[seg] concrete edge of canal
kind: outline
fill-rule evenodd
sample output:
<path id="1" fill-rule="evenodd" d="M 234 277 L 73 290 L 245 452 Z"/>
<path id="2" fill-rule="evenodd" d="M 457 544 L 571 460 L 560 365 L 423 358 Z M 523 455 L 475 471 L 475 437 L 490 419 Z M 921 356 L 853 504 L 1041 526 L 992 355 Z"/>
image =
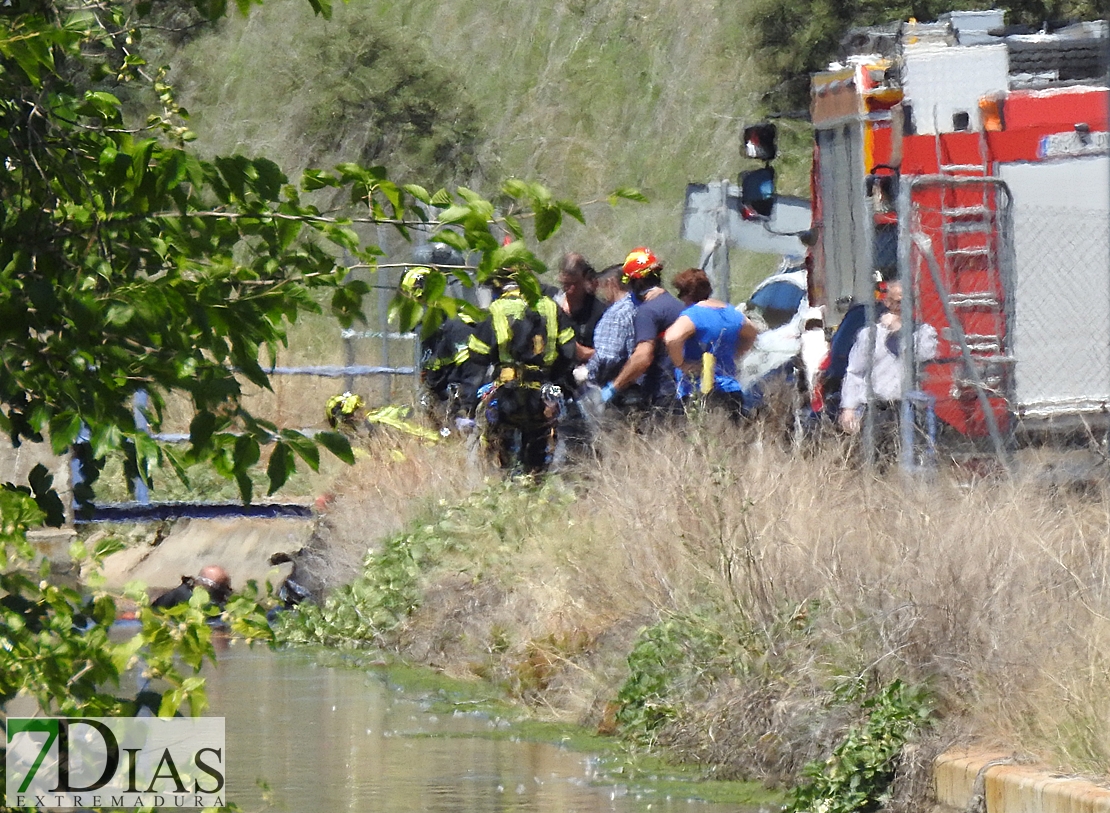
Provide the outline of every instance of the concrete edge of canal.
<path id="1" fill-rule="evenodd" d="M 1052 771 L 1042 766 L 1021 764 L 1010 754 L 989 751 L 954 749 L 940 755 L 934 762 L 934 781 L 937 801 L 942 810 L 956 810 L 971 813 L 1110 813 L 1110 787 Z"/>

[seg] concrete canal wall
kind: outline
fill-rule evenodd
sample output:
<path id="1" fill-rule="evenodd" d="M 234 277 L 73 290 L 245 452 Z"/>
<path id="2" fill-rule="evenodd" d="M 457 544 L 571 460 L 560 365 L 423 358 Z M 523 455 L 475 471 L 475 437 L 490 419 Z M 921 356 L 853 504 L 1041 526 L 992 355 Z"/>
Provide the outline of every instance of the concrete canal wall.
<path id="1" fill-rule="evenodd" d="M 940 755 L 933 764 L 937 802 L 942 808 L 977 813 L 1110 813 L 1110 787 L 1054 772 L 1042 766 L 1018 764 L 1012 754 L 985 751 L 955 749 Z"/>

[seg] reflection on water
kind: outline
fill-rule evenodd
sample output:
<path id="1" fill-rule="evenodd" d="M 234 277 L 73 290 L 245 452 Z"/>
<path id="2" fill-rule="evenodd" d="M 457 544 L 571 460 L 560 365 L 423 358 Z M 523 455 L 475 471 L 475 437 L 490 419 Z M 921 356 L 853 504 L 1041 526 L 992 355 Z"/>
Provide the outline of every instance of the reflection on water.
<path id="1" fill-rule="evenodd" d="M 489 727 L 508 724 L 471 713 L 433 714 L 419 700 L 387 686 L 370 671 L 315 665 L 309 655 L 236 645 L 221 653 L 218 667 L 208 672 L 209 715 L 225 716 L 228 777 L 227 798 L 249 813 L 267 806 L 278 813 L 439 811 L 456 813 L 502 811 L 563 812 L 705 810 L 714 813 L 736 813 L 744 808 L 632 794 L 617 786 L 591 784 L 593 758 L 552 745 L 476 736 Z M 272 788 L 266 800 L 260 781 Z"/>

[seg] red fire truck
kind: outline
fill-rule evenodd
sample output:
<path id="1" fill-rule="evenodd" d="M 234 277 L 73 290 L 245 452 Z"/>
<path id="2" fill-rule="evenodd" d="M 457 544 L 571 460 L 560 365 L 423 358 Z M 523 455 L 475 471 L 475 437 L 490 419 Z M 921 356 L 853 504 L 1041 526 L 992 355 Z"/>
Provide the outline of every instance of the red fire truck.
<path id="1" fill-rule="evenodd" d="M 814 237 L 810 300 L 825 305 L 827 323 L 836 324 L 849 307 L 872 297 L 876 279 L 903 279 L 907 330 L 924 321 L 936 328 L 940 337 L 938 357 L 929 361 L 905 360 L 911 389 L 943 423 L 965 436 L 993 436 L 997 442 L 1020 424 L 1104 415 L 1110 402 L 1110 180 L 1106 22 L 1079 24 L 1049 33 L 1016 33 L 1005 27 L 1001 11 L 953 12 L 935 23 L 910 22 L 856 33 L 852 54 L 812 78 L 812 121 L 816 132 L 812 187 Z"/>

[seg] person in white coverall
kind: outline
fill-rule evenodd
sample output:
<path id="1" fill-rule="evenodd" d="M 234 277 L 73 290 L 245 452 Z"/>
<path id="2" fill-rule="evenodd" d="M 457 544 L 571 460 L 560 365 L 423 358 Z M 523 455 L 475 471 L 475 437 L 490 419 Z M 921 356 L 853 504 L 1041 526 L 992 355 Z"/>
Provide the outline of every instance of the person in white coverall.
<path id="1" fill-rule="evenodd" d="M 842 429 L 850 434 L 858 434 L 868 395 L 867 375 L 870 367 L 871 392 L 879 413 L 885 413 L 896 422 L 903 393 L 903 363 L 901 359 L 901 311 L 903 292 L 901 282 L 889 282 L 883 300 L 886 310 L 879 318 L 876 324 L 861 328 L 850 353 L 842 390 L 839 423 Z M 914 330 L 914 350 L 916 361 L 927 361 L 937 357 L 937 330 L 924 322 Z"/>

